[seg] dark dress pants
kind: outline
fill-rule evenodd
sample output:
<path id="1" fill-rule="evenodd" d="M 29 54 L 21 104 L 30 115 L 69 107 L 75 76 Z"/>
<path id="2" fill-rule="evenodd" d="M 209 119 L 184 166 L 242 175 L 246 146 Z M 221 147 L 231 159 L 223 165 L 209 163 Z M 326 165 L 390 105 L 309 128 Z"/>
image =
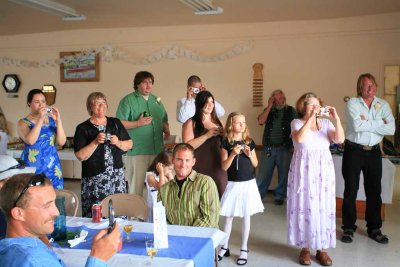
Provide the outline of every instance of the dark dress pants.
<path id="1" fill-rule="evenodd" d="M 365 219 L 367 223 L 368 233 L 376 229 L 380 229 L 382 225 L 381 212 L 381 203 L 382 205 L 381 192 L 382 164 L 381 152 L 379 147 L 371 150 L 365 150 L 360 147 L 345 145 L 345 147 L 342 164 L 342 174 L 344 178 L 345 185 L 342 212 L 342 229 L 351 229 L 355 231 L 357 227 L 355 224 L 357 219 L 356 212 L 356 198 L 359 187 L 360 175 L 361 171 L 363 172 L 364 180 L 364 186 L 366 198 L 366 206 Z"/>

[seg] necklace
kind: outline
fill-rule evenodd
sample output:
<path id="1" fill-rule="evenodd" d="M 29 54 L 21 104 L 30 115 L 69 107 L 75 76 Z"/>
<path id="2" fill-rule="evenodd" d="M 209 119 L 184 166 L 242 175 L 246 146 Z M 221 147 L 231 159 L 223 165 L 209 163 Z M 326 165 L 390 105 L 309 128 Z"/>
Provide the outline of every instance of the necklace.
<path id="1" fill-rule="evenodd" d="M 92 117 L 90 120 L 93 124 L 98 125 L 106 125 L 107 121 L 107 119 L 105 118 L 100 118 Z"/>
<path id="2" fill-rule="evenodd" d="M 31 112 L 29 115 L 32 119 L 36 119 L 35 120 L 40 118 L 40 114 L 39 116 L 34 116 Z"/>

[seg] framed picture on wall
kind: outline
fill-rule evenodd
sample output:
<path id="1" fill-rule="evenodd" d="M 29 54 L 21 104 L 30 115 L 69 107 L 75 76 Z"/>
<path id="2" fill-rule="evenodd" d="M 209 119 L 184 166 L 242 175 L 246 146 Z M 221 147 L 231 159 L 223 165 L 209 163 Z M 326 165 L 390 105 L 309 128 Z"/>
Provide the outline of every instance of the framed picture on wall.
<path id="1" fill-rule="evenodd" d="M 72 58 L 66 63 L 60 64 L 60 82 L 84 82 L 99 81 L 99 67 L 100 61 L 99 57 L 100 57 L 98 53 L 88 53 L 90 54 L 83 55 L 77 58 Z M 60 52 L 60 58 L 71 56 L 81 53 L 82 52 Z"/>

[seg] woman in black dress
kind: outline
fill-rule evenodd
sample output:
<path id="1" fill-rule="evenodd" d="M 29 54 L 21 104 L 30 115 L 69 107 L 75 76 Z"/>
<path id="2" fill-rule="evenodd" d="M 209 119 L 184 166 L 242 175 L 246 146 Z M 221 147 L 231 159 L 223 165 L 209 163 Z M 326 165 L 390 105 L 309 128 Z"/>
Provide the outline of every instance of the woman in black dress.
<path id="1" fill-rule="evenodd" d="M 91 208 L 93 204 L 101 202 L 107 196 L 118 193 L 126 193 L 126 184 L 124 174 L 122 156 L 126 151 L 132 148 L 133 143 L 124 127 L 118 118 L 106 117 L 108 107 L 105 95 L 100 92 L 94 92 L 89 95 L 87 99 L 86 105 L 90 118 L 77 126 L 74 137 L 74 148 L 76 157 L 82 162 L 81 196 L 82 202 L 82 217 L 92 217 Z"/>
<path id="2" fill-rule="evenodd" d="M 183 142 L 191 144 L 195 149 L 196 164 L 194 165 L 193 169 L 200 173 L 210 176 L 215 182 L 217 186 L 219 197 L 221 198 L 227 184 L 227 174 L 221 167 L 221 161 L 220 150 L 223 131 L 223 126 L 221 122 L 218 118 L 215 111 L 214 96 L 208 91 L 201 91 L 196 97 L 195 101 L 196 111 L 194 116 L 183 124 L 182 133 Z"/>

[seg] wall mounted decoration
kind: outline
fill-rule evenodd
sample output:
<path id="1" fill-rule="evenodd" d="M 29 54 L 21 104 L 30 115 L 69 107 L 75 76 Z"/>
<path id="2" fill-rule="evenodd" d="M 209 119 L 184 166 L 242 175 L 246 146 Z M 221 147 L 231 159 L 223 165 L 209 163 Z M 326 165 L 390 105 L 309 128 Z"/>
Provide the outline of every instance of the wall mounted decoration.
<path id="1" fill-rule="evenodd" d="M 107 62 L 120 61 L 136 65 L 146 65 L 156 63 L 163 60 L 176 60 L 181 58 L 197 62 L 218 62 L 228 60 L 238 56 L 252 49 L 253 45 L 253 41 L 246 41 L 235 45 L 231 48 L 214 56 L 206 56 L 196 51 L 177 45 L 169 45 L 158 50 L 144 57 L 138 58 L 131 55 L 121 48 L 109 44 L 94 48 L 89 48 L 72 55 L 71 54 L 57 59 L 33 60 L 19 59 L 7 57 L 0 57 L 0 65 L 5 65 L 31 68 L 38 68 L 53 67 L 73 61 L 77 58 L 94 53 L 100 55 L 100 59 Z"/>
<path id="2" fill-rule="evenodd" d="M 56 95 L 56 91 L 57 91 L 55 86 L 50 84 L 48 85 L 43 85 L 42 90 L 42 91 L 45 96 L 47 105 L 49 105 L 50 106 L 55 104 Z"/>
<path id="3" fill-rule="evenodd" d="M 60 64 L 60 82 L 80 82 L 99 81 L 99 70 L 100 58 L 99 54 L 94 52 L 82 54 L 81 52 L 60 52 L 60 57 L 68 60 Z M 79 56 L 75 55 L 79 54 Z"/>
<path id="4" fill-rule="evenodd" d="M 262 75 L 263 68 L 263 64 L 261 63 L 255 63 L 253 66 L 253 72 L 254 70 L 253 79 L 253 107 L 262 107 L 263 105 L 263 73 Z"/>
<path id="5" fill-rule="evenodd" d="M 7 74 L 5 75 L 2 83 L 3 87 L 7 93 L 7 97 L 10 98 L 18 98 L 18 93 L 17 93 L 21 84 L 17 74 Z"/>

